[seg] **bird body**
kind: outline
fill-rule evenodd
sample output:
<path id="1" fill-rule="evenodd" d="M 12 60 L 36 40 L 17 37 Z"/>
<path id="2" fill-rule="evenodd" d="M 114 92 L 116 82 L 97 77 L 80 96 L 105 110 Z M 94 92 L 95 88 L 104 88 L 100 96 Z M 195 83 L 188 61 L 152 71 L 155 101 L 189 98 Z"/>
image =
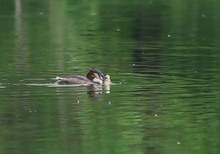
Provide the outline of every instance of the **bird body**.
<path id="1" fill-rule="evenodd" d="M 102 72 L 95 68 L 93 68 L 88 71 L 90 72 L 88 72 L 86 77 L 84 76 L 76 75 L 72 75 L 64 77 L 56 77 L 56 83 L 61 84 L 65 84 L 63 85 L 70 84 L 108 84 L 106 83 L 110 84 L 111 83 L 110 78 L 110 76 L 108 75 L 104 75 Z"/>

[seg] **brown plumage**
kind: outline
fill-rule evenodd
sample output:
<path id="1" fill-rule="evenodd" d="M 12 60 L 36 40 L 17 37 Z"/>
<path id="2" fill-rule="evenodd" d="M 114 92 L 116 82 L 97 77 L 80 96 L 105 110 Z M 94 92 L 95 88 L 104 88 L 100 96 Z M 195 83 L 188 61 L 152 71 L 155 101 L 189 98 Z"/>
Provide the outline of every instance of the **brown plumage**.
<path id="1" fill-rule="evenodd" d="M 57 83 L 60 84 L 95 84 L 95 83 L 86 77 L 82 76 L 68 76 L 66 77 L 58 77 L 57 79 Z"/>
<path id="2" fill-rule="evenodd" d="M 93 68 L 88 71 L 90 72 L 88 72 L 86 77 L 77 75 L 73 75 L 65 77 L 56 77 L 57 80 L 56 83 L 61 84 L 103 84 L 103 80 L 105 80 L 105 76 L 102 72 L 95 68 Z"/>

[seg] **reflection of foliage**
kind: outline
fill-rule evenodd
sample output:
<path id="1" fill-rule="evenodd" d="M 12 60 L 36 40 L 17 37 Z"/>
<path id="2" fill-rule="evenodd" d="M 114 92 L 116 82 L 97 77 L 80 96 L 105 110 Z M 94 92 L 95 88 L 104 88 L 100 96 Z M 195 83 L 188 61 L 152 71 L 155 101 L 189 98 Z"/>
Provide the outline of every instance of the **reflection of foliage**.
<path id="1" fill-rule="evenodd" d="M 175 1 L 173 0 L 169 3 L 161 1 L 118 1 L 114 0 L 110 2 L 100 1 L 72 1 L 68 0 L 58 1 L 49 1 L 37 1 L 33 2 L 25 1 L 20 1 L 21 15 L 16 18 L 21 18 L 22 26 L 24 27 L 25 37 L 23 44 L 27 46 L 26 52 L 31 52 L 22 58 L 21 61 L 25 61 L 33 63 L 27 69 L 31 74 L 33 70 L 39 69 L 46 71 L 51 71 L 51 67 L 58 67 L 64 72 L 69 73 L 75 70 L 83 70 L 79 73 L 84 73 L 88 68 L 95 65 L 105 67 L 106 71 L 111 71 L 113 68 L 128 69 L 127 65 L 133 64 L 130 54 L 135 53 L 137 57 L 140 49 L 140 53 L 149 52 L 148 49 L 154 47 L 159 48 L 187 45 L 204 45 L 208 46 L 218 41 L 219 34 L 215 32 L 219 24 L 215 15 L 218 9 L 214 7 L 217 2 L 213 1 L 211 4 L 206 2 L 196 3 L 184 1 Z M 7 24 L 1 34 L 7 39 L 11 39 L 5 33 L 9 34 L 12 28 L 12 22 L 4 22 Z M 13 15 L 10 10 L 5 9 L 2 15 Z M 23 35 L 22 31 L 16 35 Z M 16 29 L 21 29 L 18 24 Z M 112 59 L 108 61 L 105 57 Z M 6 5 L 10 6 L 13 5 L 9 3 Z"/>

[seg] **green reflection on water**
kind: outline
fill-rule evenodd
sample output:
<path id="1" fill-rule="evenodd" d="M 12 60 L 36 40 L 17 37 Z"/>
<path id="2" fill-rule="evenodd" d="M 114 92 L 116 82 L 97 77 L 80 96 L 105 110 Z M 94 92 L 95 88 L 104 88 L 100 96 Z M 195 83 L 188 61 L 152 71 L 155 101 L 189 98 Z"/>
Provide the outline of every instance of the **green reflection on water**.
<path id="1" fill-rule="evenodd" d="M 12 1 L 0 0 L 0 60 L 1 64 L 0 71 L 0 102 L 1 106 L 0 113 L 0 153 L 118 153 L 181 153 L 219 153 L 219 97 L 219 88 L 218 83 L 220 74 L 219 69 L 220 56 L 219 47 L 219 29 L 220 23 L 218 17 L 219 9 L 217 0 L 207 1 L 179 1 L 173 0 L 167 1 L 94 1 L 48 0 L 28 1 L 16 0 Z M 32 86 L 39 84 L 46 85 L 54 82 L 49 78 L 71 74 L 85 74 L 89 68 L 94 66 L 110 74 L 115 85 L 111 86 L 110 95 L 102 91 L 95 92 L 87 87 L 60 87 Z"/>

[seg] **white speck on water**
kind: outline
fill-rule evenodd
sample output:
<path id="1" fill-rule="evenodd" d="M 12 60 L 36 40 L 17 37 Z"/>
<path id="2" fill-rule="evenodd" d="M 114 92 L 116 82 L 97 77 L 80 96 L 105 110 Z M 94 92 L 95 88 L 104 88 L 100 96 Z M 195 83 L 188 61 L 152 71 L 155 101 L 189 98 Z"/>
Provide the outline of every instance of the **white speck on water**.
<path id="1" fill-rule="evenodd" d="M 171 37 L 171 35 L 169 34 L 166 36 Z"/>
<path id="2" fill-rule="evenodd" d="M 135 64 L 131 64 L 134 66 L 135 66 Z"/>
<path id="3" fill-rule="evenodd" d="M 207 16 L 204 14 L 202 14 L 202 18 L 205 18 Z"/>
<path id="4" fill-rule="evenodd" d="M 111 101 L 109 101 L 109 105 L 111 105 Z"/>
<path id="5" fill-rule="evenodd" d="M 178 140 L 177 144 L 179 145 L 180 143 Z"/>
<path id="6" fill-rule="evenodd" d="M 119 27 L 117 30 L 118 31 L 120 31 Z"/>
<path id="7" fill-rule="evenodd" d="M 156 117 L 159 115 L 155 114 L 155 118 Z"/>
<path id="8" fill-rule="evenodd" d="M 78 105 L 80 101 L 78 99 L 77 101 Z"/>
<path id="9" fill-rule="evenodd" d="M 171 77 L 174 79 L 176 79 L 176 77 L 174 76 Z"/>
<path id="10" fill-rule="evenodd" d="M 31 111 L 30 109 L 29 113 L 33 112 Z"/>

